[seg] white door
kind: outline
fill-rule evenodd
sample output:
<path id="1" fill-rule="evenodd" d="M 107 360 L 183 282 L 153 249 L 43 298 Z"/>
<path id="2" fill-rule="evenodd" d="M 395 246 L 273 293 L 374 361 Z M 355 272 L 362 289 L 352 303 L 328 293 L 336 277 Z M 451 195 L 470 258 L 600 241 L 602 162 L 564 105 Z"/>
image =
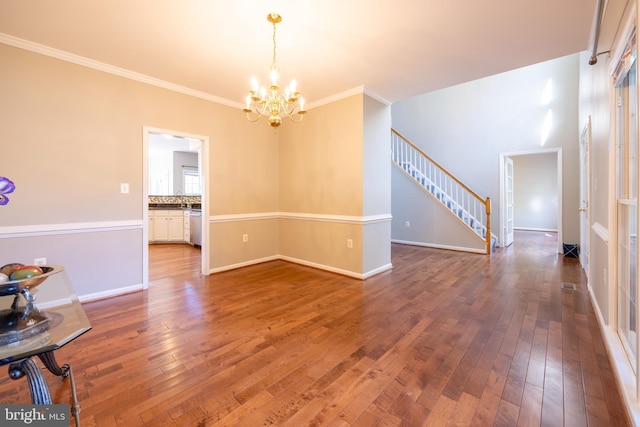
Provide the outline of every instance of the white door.
<path id="1" fill-rule="evenodd" d="M 504 201 L 505 213 L 504 246 L 506 247 L 512 244 L 514 240 L 514 197 L 513 160 L 507 156 L 505 159 L 504 172 L 505 170 L 504 177 L 505 181 L 504 186 L 505 191 L 504 195 L 505 199 Z"/>
<path id="2" fill-rule="evenodd" d="M 580 146 L 580 216 L 580 252 L 579 257 L 581 265 L 588 279 L 589 277 L 589 270 L 588 266 L 589 256 L 589 241 L 590 229 L 589 212 L 590 190 L 590 158 L 589 153 L 591 138 L 590 117 L 581 135 Z"/>

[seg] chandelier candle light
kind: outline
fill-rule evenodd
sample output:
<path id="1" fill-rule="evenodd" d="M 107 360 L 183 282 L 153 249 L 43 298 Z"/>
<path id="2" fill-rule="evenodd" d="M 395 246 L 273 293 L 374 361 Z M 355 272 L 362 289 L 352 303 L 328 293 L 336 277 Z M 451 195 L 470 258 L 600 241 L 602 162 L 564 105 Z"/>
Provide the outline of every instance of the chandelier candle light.
<path id="1" fill-rule="evenodd" d="M 287 116 L 294 122 L 300 122 L 304 117 L 307 112 L 304 109 L 304 101 L 297 89 L 297 85 L 294 79 L 286 89 L 284 93 L 280 93 L 280 88 L 278 84 L 279 75 L 276 63 L 276 24 L 282 21 L 282 17 L 278 14 L 272 13 L 267 16 L 267 20 L 273 24 L 273 61 L 271 67 L 270 76 L 271 84 L 268 91 L 263 87 L 259 88 L 258 81 L 254 76 L 251 80 L 252 89 L 249 92 L 246 98 L 246 107 L 242 111 L 246 113 L 248 121 L 255 122 L 262 116 L 269 116 L 268 120 L 270 125 L 275 129 L 281 125 L 282 121 L 282 116 Z"/>

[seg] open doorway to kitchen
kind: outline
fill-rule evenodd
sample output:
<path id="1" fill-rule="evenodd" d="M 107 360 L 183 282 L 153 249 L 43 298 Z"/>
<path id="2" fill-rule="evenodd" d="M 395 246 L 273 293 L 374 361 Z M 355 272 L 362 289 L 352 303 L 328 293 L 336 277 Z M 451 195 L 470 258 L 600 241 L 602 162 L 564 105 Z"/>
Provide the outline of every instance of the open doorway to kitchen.
<path id="1" fill-rule="evenodd" d="M 206 186 L 209 168 L 208 160 L 209 137 L 170 130 L 144 127 L 143 132 L 143 239 L 150 244 L 143 245 L 143 288 L 148 288 L 150 277 L 159 278 L 159 270 L 150 275 L 150 269 L 172 268 L 167 263 L 180 263 L 179 257 L 184 257 L 185 265 L 195 266 L 194 262 L 198 263 L 199 274 L 208 275 L 208 224 L 207 217 L 208 209 Z M 160 262 L 163 252 L 171 253 L 166 263 Z M 153 244 L 153 263 L 150 257 L 150 248 Z"/>

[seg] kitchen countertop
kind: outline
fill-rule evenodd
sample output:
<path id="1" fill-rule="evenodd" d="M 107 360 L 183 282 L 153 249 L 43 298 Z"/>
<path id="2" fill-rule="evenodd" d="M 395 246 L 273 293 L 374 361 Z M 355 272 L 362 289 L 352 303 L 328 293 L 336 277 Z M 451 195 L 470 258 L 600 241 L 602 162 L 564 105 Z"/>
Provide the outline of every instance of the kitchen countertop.
<path id="1" fill-rule="evenodd" d="M 148 206 L 149 210 L 201 210 L 201 204 L 194 204 L 190 205 L 186 204 L 170 204 L 154 203 L 150 203 Z"/>

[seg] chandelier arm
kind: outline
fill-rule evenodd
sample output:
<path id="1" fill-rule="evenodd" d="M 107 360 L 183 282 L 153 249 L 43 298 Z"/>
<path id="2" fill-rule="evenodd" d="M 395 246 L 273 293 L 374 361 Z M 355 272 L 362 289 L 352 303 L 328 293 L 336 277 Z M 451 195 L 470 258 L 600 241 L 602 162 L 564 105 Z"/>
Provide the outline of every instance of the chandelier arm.
<path id="1" fill-rule="evenodd" d="M 296 115 L 300 118 L 296 119 L 298 120 L 294 119 L 294 115 L 289 115 L 290 120 L 295 123 L 300 123 L 304 118 L 304 114 L 306 114 L 306 111 L 299 111 Z"/>
<path id="2" fill-rule="evenodd" d="M 251 113 L 255 111 L 251 110 L 245 109 L 246 116 L 248 121 L 253 122 L 255 122 L 259 120 L 261 116 L 259 113 L 254 117 L 256 118 L 251 118 Z"/>
<path id="3" fill-rule="evenodd" d="M 293 103 L 288 102 L 284 101 L 286 102 L 281 103 L 283 112 L 288 116 L 290 116 L 294 113 L 295 109 L 295 105 L 291 104 Z"/>

